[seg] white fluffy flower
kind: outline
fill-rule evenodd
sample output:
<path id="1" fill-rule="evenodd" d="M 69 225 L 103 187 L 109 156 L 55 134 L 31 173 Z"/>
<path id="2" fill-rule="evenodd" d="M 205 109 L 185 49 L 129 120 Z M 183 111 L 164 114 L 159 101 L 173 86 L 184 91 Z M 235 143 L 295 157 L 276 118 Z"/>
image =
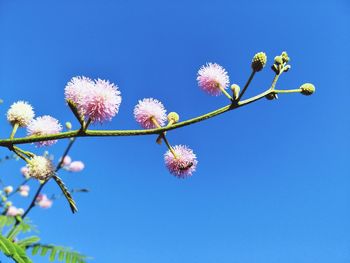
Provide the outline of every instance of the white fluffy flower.
<path id="1" fill-rule="evenodd" d="M 54 167 L 52 163 L 48 158 L 41 156 L 34 156 L 30 161 L 30 162 L 27 166 L 29 170 L 28 172 L 29 176 L 40 180 L 45 180 L 54 175 Z"/>
<path id="2" fill-rule="evenodd" d="M 13 103 L 7 113 L 7 119 L 13 126 L 16 122 L 20 127 L 24 127 L 28 125 L 33 119 L 35 114 L 31 105 L 24 101 L 19 101 L 14 103 Z"/>

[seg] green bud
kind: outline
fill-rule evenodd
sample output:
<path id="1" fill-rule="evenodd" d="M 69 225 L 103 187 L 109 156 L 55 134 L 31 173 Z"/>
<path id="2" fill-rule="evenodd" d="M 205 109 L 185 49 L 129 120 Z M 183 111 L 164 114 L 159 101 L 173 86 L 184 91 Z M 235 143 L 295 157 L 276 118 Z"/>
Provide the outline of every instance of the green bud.
<path id="1" fill-rule="evenodd" d="M 12 206 L 12 202 L 11 201 L 7 201 L 5 204 L 5 206 L 6 208 Z"/>
<path id="2" fill-rule="evenodd" d="M 236 84 L 232 84 L 231 86 L 232 94 L 233 92 L 233 97 L 236 101 L 238 99 L 240 91 L 240 87 Z"/>
<path id="3" fill-rule="evenodd" d="M 252 60 L 251 66 L 254 71 L 257 72 L 261 71 L 265 66 L 267 61 L 267 57 L 265 53 L 264 52 L 260 52 L 256 54 L 255 54 Z"/>
<path id="4" fill-rule="evenodd" d="M 179 115 L 175 112 L 170 112 L 167 116 L 167 118 L 169 122 L 172 121 L 172 123 L 177 123 L 179 120 Z"/>
<path id="5" fill-rule="evenodd" d="M 279 65 L 283 64 L 283 60 L 281 56 L 277 56 L 274 58 L 274 62 L 278 65 Z"/>
<path id="6" fill-rule="evenodd" d="M 283 51 L 281 55 L 283 62 L 285 63 L 289 62 L 290 59 L 287 53 L 288 52 Z"/>
<path id="7" fill-rule="evenodd" d="M 65 125 L 67 130 L 71 130 L 72 129 L 72 125 L 71 122 L 66 122 Z"/>
<path id="8" fill-rule="evenodd" d="M 313 94 L 315 91 L 315 86 L 313 84 L 309 83 L 307 83 L 303 84 L 300 88 L 301 90 L 301 94 L 308 96 Z"/>

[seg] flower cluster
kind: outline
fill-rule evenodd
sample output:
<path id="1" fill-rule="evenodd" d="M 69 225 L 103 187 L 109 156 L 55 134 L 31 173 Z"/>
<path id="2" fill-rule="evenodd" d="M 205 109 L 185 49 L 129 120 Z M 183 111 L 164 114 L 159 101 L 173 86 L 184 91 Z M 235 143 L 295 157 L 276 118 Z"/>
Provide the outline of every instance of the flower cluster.
<path id="1" fill-rule="evenodd" d="M 98 79 L 94 80 L 84 76 L 75 76 L 67 83 L 64 92 L 66 101 L 81 125 L 79 132 L 86 132 L 90 123 L 102 123 L 110 120 L 117 115 L 122 99 L 118 86 L 107 80 Z M 258 52 L 253 58 L 251 64 L 252 74 L 242 91 L 236 83 L 231 85 L 232 96 L 226 91 L 230 85 L 230 78 L 225 68 L 216 63 L 207 63 L 198 70 L 196 79 L 200 88 L 209 95 L 216 96 L 223 94 L 231 100 L 233 109 L 238 103 L 255 73 L 260 71 L 266 66 L 267 58 L 265 52 Z M 57 119 L 47 115 L 35 118 L 32 106 L 23 101 L 18 101 L 11 106 L 7 113 L 7 119 L 14 126 L 13 134 L 18 127 L 27 127 L 28 136 L 45 136 L 60 133 L 63 128 Z M 162 127 L 175 125 L 179 120 L 179 116 L 175 111 L 168 114 L 162 102 L 154 98 L 145 98 L 139 101 L 132 112 L 136 121 L 143 129 L 161 129 Z M 173 175 L 183 178 L 192 175 L 196 169 L 198 161 L 195 154 L 188 146 L 182 145 L 170 146 L 164 130 L 158 134 L 156 142 L 160 144 L 164 141 L 168 149 L 164 156 L 165 165 Z M 42 180 L 46 180 L 55 173 L 51 161 L 44 157 L 28 155 L 24 156 L 17 153 L 23 159 L 29 157 L 27 167 L 22 169 L 22 175 L 32 177 Z M 62 162 L 62 167 L 68 171 L 75 172 L 83 170 L 85 165 L 80 161 L 72 161 L 68 155 Z M 286 71 L 291 67 L 287 64 L 289 60 L 288 53 L 284 52 L 275 58 L 275 65 L 278 73 Z M 311 95 L 315 90 L 312 84 L 306 84 L 297 89 L 287 92 L 299 92 L 305 95 Z M 53 139 L 34 143 L 39 147 L 53 145 L 57 140 Z M 286 91 L 276 90 L 271 86 L 271 92 L 264 96 L 268 98 L 277 97 L 277 93 L 287 93 Z M 67 121 L 66 128 L 71 130 L 71 124 Z"/>
<path id="2" fill-rule="evenodd" d="M 165 125 L 166 120 L 168 120 L 168 125 L 171 125 L 179 121 L 179 116 L 176 112 L 172 112 L 166 115 L 166 111 L 162 103 L 158 100 L 151 98 L 145 98 L 147 99 L 140 100 L 134 109 L 134 115 L 135 119 L 143 128 L 148 129 L 157 128 L 161 127 Z M 186 146 L 178 145 L 174 147 L 167 143 L 168 151 L 166 152 L 164 157 L 166 166 L 172 174 L 180 178 L 184 178 L 192 175 L 196 168 L 197 164 L 196 156 L 191 149 Z M 165 140 L 167 140 L 164 133 L 158 138 Z"/>

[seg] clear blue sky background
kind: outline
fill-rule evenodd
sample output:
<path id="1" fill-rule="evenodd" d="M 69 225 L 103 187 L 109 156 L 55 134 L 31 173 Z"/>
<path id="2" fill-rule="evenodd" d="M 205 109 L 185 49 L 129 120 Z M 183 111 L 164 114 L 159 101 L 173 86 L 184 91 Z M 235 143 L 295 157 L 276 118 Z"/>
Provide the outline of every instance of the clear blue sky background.
<path id="1" fill-rule="evenodd" d="M 163 155 L 166 149 L 157 145 L 154 136 L 79 139 L 71 153 L 72 158 L 87 163 L 84 172 L 77 174 L 59 173 L 70 187 L 87 187 L 92 193 L 75 195 L 80 212 L 72 216 L 64 199 L 56 201 L 50 210 L 34 209 L 29 217 L 39 226 L 42 242 L 71 246 L 95 258 L 94 262 L 153 263 L 341 263 L 350 262 L 349 95 L 349 43 L 350 5 L 348 1 L 233 1 L 226 0 L 166 1 L 155 0 L 143 1 L 38 1 L 0 0 L 0 95 L 4 102 L 0 107 L 1 138 L 7 137 L 11 130 L 5 119 L 6 110 L 13 102 L 20 99 L 29 101 L 35 108 L 37 115 L 49 114 L 64 122 L 69 120 L 78 126 L 65 104 L 63 92 L 66 82 L 72 77 L 78 75 L 107 79 L 119 85 L 123 98 L 119 114 L 110 124 L 95 128 L 121 129 L 138 128 L 133 118 L 132 111 L 139 98 L 152 97 L 160 99 L 169 111 L 177 111 L 183 120 L 202 114 L 227 104 L 226 97 L 209 97 L 197 87 L 196 74 L 199 67 L 206 62 L 217 62 L 228 70 L 232 82 L 243 86 L 250 72 L 250 61 L 255 52 L 266 51 L 271 66 L 274 56 L 286 50 L 291 58 L 292 70 L 283 76 L 278 84 L 278 88 L 298 88 L 302 83 L 313 82 L 318 90 L 311 98 L 296 94 L 282 96 L 276 101 L 264 100 L 205 122 L 167 133 L 172 144 L 187 144 L 198 154 L 199 168 L 192 178 L 180 180 L 170 175 L 164 166 Z M 254 80 L 246 96 L 254 95 L 268 88 L 274 73 L 267 67 Z M 0 166 L 1 179 L 10 183 L 22 181 L 18 170 L 24 163 L 12 161 Z M 68 141 L 62 141 L 48 150 L 58 158 Z M 60 192 L 55 184 L 51 182 L 44 192 L 49 194 Z M 30 199 L 16 198 L 16 205 L 26 207 Z M 24 147 L 40 154 L 44 151 L 28 145 Z M 1 157 L 9 153 L 5 149 L 0 149 Z M 35 262 L 47 262 L 36 256 Z M 33 190 L 38 184 L 31 182 Z"/>

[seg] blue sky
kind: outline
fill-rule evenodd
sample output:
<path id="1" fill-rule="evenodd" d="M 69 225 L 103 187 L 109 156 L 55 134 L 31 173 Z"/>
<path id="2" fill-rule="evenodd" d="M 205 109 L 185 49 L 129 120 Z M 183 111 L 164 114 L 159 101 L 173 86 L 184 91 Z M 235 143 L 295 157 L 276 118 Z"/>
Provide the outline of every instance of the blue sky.
<path id="1" fill-rule="evenodd" d="M 63 88 L 71 77 L 79 75 L 108 79 L 119 86 L 123 97 L 120 114 L 110 123 L 96 129 L 138 129 L 131 112 L 139 99 L 153 97 L 161 100 L 169 111 L 177 111 L 183 120 L 202 114 L 227 104 L 226 97 L 211 97 L 201 92 L 196 83 L 196 71 L 205 62 L 217 62 L 226 68 L 232 82 L 243 86 L 250 73 L 250 60 L 256 52 L 265 51 L 270 66 L 275 56 L 286 50 L 291 58 L 292 70 L 281 77 L 277 88 L 297 88 L 305 82 L 313 82 L 317 90 L 311 98 L 296 94 L 282 96 L 276 101 L 263 100 L 214 119 L 167 133 L 171 144 L 186 144 L 193 148 L 199 159 L 198 169 L 192 178 L 180 180 L 170 175 L 163 164 L 163 155 L 166 149 L 157 145 L 154 137 L 83 138 L 78 140 L 71 153 L 72 158 L 87 163 L 84 172 L 77 174 L 59 173 L 70 187 L 87 187 L 92 193 L 75 195 L 80 212 L 73 216 L 62 198 L 49 210 L 34 209 L 29 217 L 39 226 L 42 242 L 70 246 L 95 258 L 94 262 L 153 263 L 296 263 L 343 263 L 350 261 L 349 125 L 349 19 L 350 4 L 346 1 L 292 1 L 205 1 L 106 1 L 36 1 L 0 0 L 0 97 L 5 101 L 0 107 L 1 138 L 7 137 L 11 130 L 5 119 L 6 110 L 13 102 L 21 99 L 29 101 L 35 108 L 37 115 L 49 114 L 64 122 L 69 120 L 78 126 L 64 101 Z M 252 96 L 268 88 L 274 73 L 267 67 L 258 73 L 245 96 Z M 1 179 L 12 184 L 21 180 L 19 169 L 24 163 L 11 161 L 0 166 Z M 62 141 L 48 150 L 58 158 L 68 141 Z M 50 183 L 44 192 L 49 194 L 60 192 L 56 184 Z M 16 205 L 26 207 L 29 200 L 16 198 Z M 27 144 L 25 148 L 41 154 L 42 150 Z M 5 149 L 0 149 L 1 157 L 9 153 Z M 35 262 L 47 262 L 36 257 Z"/>

